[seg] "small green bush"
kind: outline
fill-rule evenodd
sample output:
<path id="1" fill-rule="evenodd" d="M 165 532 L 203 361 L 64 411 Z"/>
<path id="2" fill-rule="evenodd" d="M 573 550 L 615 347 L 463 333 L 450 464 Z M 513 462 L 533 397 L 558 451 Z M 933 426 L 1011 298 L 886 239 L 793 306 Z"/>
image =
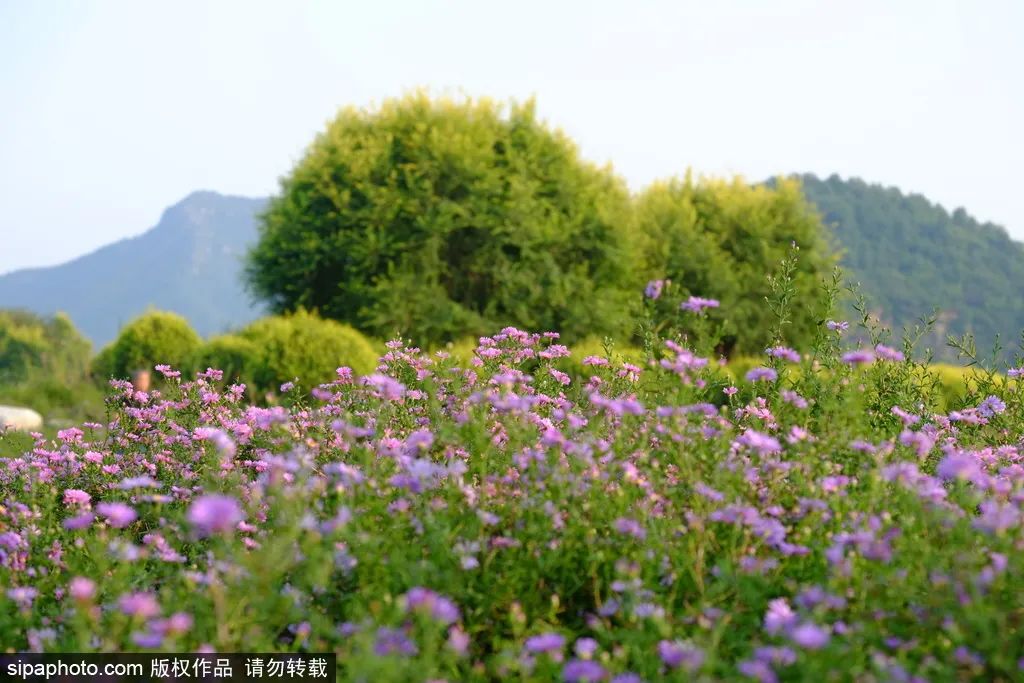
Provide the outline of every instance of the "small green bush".
<path id="1" fill-rule="evenodd" d="M 0 384 L 11 385 L 42 377 L 52 378 L 57 381 L 71 383 L 81 380 L 85 376 L 91 352 L 91 343 L 80 334 L 66 315 L 59 313 L 50 318 L 44 318 L 30 312 L 18 310 L 0 310 Z"/>
<path id="2" fill-rule="evenodd" d="M 238 382 L 252 384 L 254 374 L 261 361 L 260 350 L 255 341 L 233 334 L 228 334 L 212 338 L 203 343 L 190 358 L 188 365 L 190 370 L 201 372 L 211 368 L 223 371 L 224 381 L 232 383 Z"/>
<path id="3" fill-rule="evenodd" d="M 112 344 L 101 351 L 92 364 L 93 375 L 101 380 L 113 377 L 127 380 L 135 370 L 152 370 L 157 364 L 166 364 L 177 368 L 184 367 L 192 355 L 200 347 L 201 339 L 184 318 L 174 313 L 162 311 L 149 311 L 138 317 L 125 326 Z"/>
<path id="4" fill-rule="evenodd" d="M 351 327 L 304 311 L 300 311 L 291 315 L 267 317 L 254 322 L 239 332 L 239 336 L 255 346 L 257 359 L 250 375 L 254 385 L 253 389 L 261 393 L 277 391 L 280 384 L 297 379 L 307 388 L 334 379 L 337 367 L 348 366 L 359 374 L 369 373 L 376 367 L 378 355 L 372 343 L 363 335 Z"/>

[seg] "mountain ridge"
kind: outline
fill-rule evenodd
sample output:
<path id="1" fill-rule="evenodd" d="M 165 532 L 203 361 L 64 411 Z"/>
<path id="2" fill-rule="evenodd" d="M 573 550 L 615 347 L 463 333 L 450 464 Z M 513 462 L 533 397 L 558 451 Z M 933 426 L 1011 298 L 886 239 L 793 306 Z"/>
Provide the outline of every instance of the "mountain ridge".
<path id="1" fill-rule="evenodd" d="M 112 340 L 122 325 L 151 306 L 184 314 L 200 334 L 207 335 L 225 331 L 258 317 L 264 311 L 245 293 L 240 277 L 243 255 L 256 237 L 256 217 L 266 204 L 267 199 L 226 195 L 206 190 L 196 191 L 164 210 L 158 223 L 141 234 L 119 240 L 59 265 L 22 269 L 0 276 L 0 307 L 24 308 L 46 315 L 64 311 L 97 348 Z"/>

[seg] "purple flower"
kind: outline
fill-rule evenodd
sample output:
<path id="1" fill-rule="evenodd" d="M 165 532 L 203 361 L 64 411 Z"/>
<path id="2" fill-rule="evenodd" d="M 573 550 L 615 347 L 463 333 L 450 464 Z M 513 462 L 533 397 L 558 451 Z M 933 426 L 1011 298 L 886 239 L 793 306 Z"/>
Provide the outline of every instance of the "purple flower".
<path id="1" fill-rule="evenodd" d="M 890 347 L 881 344 L 877 344 L 874 350 L 876 356 L 883 360 L 898 362 L 905 360 L 905 357 L 903 353 Z"/>
<path id="2" fill-rule="evenodd" d="M 105 517 L 110 525 L 116 528 L 124 528 L 133 522 L 137 517 L 136 511 L 131 507 L 123 503 L 116 502 L 112 503 L 101 503 L 96 506 L 96 510 L 101 516 Z"/>
<path id="3" fill-rule="evenodd" d="M 620 533 L 631 536 L 642 541 L 646 536 L 646 532 L 642 524 L 635 520 L 627 518 L 617 518 L 614 523 L 615 529 Z"/>
<path id="4" fill-rule="evenodd" d="M 232 530 L 244 517 L 242 510 L 237 500 L 231 497 L 217 494 L 203 495 L 192 503 L 187 513 L 187 520 L 203 537 Z"/>
<path id="5" fill-rule="evenodd" d="M 801 359 L 800 354 L 792 348 L 781 346 L 777 346 L 766 350 L 767 355 L 771 357 L 775 357 L 784 359 L 794 363 L 799 363 Z"/>
<path id="6" fill-rule="evenodd" d="M 643 682 L 640 676 L 631 672 L 625 672 L 615 676 L 611 679 L 611 683 L 643 683 Z"/>
<path id="7" fill-rule="evenodd" d="M 775 381 L 778 377 L 776 372 L 774 369 L 766 367 L 758 367 L 750 370 L 746 373 L 745 377 L 747 381 L 754 382 L 763 380 L 768 381 Z"/>
<path id="8" fill-rule="evenodd" d="M 990 395 L 977 407 L 978 413 L 985 417 L 989 418 L 1006 410 L 1006 404 L 997 396 Z"/>
<path id="9" fill-rule="evenodd" d="M 603 667 L 597 663 L 591 660 L 584 660 L 574 659 L 564 666 L 563 673 L 563 680 L 568 683 L 585 682 L 589 683 L 604 680 L 607 674 Z"/>
<path id="10" fill-rule="evenodd" d="M 379 656 L 385 656 L 395 654 L 406 656 L 414 656 L 418 653 L 418 649 L 416 645 L 402 630 L 383 627 L 377 631 L 374 647 L 374 652 Z"/>
<path id="11" fill-rule="evenodd" d="M 557 652 L 560 653 L 564 649 L 565 643 L 565 637 L 559 634 L 551 632 L 530 637 L 525 642 L 524 647 L 526 651 L 535 654 L 544 652 L 549 653 Z"/>
<path id="12" fill-rule="evenodd" d="M 683 302 L 680 307 L 682 309 L 697 313 L 699 313 L 708 308 L 715 308 L 719 307 L 719 300 L 704 298 L 694 296 L 690 296 L 687 301 Z"/>
<path id="13" fill-rule="evenodd" d="M 595 639 L 584 637 L 577 640 L 574 646 L 574 650 L 577 656 L 583 659 L 590 659 L 597 650 L 599 646 Z"/>
<path id="14" fill-rule="evenodd" d="M 657 300 L 661 295 L 665 283 L 664 280 L 653 280 L 649 281 L 645 289 L 645 296 L 650 299 Z"/>
<path id="15" fill-rule="evenodd" d="M 155 597 L 152 593 L 142 592 L 138 592 L 124 595 L 120 598 L 118 604 L 122 612 L 127 615 L 144 619 L 150 619 L 160 614 L 160 606 Z"/>
<path id="16" fill-rule="evenodd" d="M 843 354 L 841 358 L 842 362 L 852 365 L 868 364 L 874 361 L 875 359 L 874 353 L 870 350 L 856 350 Z"/>
<path id="17" fill-rule="evenodd" d="M 778 598 L 770 601 L 767 612 L 764 617 L 764 628 L 767 633 L 774 635 L 779 633 L 787 629 L 794 624 L 796 620 L 796 616 L 789 605 L 785 598 Z"/>
<path id="18" fill-rule="evenodd" d="M 744 660 L 738 664 L 737 669 L 743 675 L 756 680 L 760 683 L 778 683 L 778 677 L 769 663 L 758 660 Z"/>
<path id="19" fill-rule="evenodd" d="M 658 653 L 662 662 L 670 668 L 683 668 L 691 672 L 696 671 L 703 664 L 705 655 L 700 649 L 690 643 L 683 641 L 675 641 L 661 640 L 658 645 Z"/>
<path id="20" fill-rule="evenodd" d="M 31 587 L 21 586 L 8 589 L 7 594 L 8 598 L 23 608 L 29 608 L 38 594 L 37 590 Z"/>
<path id="21" fill-rule="evenodd" d="M 961 452 L 955 452 L 949 454 L 939 462 L 936 469 L 936 473 L 940 477 L 947 480 L 955 479 L 968 480 L 973 480 L 979 477 L 981 473 L 980 465 L 977 459 L 973 456 L 967 453 Z"/>
<path id="22" fill-rule="evenodd" d="M 90 512 L 85 512 L 79 515 L 65 519 L 63 525 L 65 529 L 72 530 L 81 530 L 91 525 L 94 520 L 94 515 Z"/>
<path id="23" fill-rule="evenodd" d="M 781 452 L 782 448 L 780 443 L 775 438 L 752 429 L 748 429 L 734 441 L 735 443 L 757 451 L 762 455 Z"/>
<path id="24" fill-rule="evenodd" d="M 362 384 L 371 387 L 376 391 L 377 395 L 389 401 L 396 401 L 400 399 L 405 395 L 406 387 L 395 379 L 385 375 L 379 374 L 373 374 L 362 378 Z"/>
<path id="25" fill-rule="evenodd" d="M 405 594 L 407 610 L 411 611 L 418 610 L 428 613 L 431 617 L 445 625 L 451 624 L 459 620 L 460 614 L 459 610 L 453 601 L 431 590 L 420 587 L 414 587 Z"/>
<path id="26" fill-rule="evenodd" d="M 64 503 L 70 505 L 86 505 L 91 501 L 91 496 L 87 492 L 77 489 L 66 489 L 64 492 L 63 499 Z"/>
<path id="27" fill-rule="evenodd" d="M 90 601 L 95 595 L 96 586 L 94 582 L 87 578 L 78 576 L 73 578 L 69 583 L 68 591 L 71 597 L 78 601 Z"/>
<path id="28" fill-rule="evenodd" d="M 834 321 L 830 320 L 826 322 L 826 326 L 829 330 L 838 332 L 840 334 L 845 331 L 849 328 L 849 323 L 845 321 Z"/>
<path id="29" fill-rule="evenodd" d="M 806 649 L 816 650 L 821 648 L 828 644 L 830 638 L 830 634 L 828 630 L 811 622 L 804 622 L 790 630 L 789 637 L 795 644 Z"/>

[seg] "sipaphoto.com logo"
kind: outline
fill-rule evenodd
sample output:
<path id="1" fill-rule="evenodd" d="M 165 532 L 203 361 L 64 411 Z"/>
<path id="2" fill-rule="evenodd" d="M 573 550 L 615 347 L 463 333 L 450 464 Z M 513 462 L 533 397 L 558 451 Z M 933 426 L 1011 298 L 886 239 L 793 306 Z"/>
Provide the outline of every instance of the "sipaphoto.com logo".
<path id="1" fill-rule="evenodd" d="M 92 680 L 102 677 L 133 677 L 137 679 L 144 675 L 145 669 L 143 663 L 119 662 L 94 663 L 83 660 L 60 660 L 44 662 L 29 662 L 20 659 L 6 664 L 6 672 L 9 677 L 25 681 L 42 679 L 47 680 L 65 678 L 73 679 L 81 677 Z"/>

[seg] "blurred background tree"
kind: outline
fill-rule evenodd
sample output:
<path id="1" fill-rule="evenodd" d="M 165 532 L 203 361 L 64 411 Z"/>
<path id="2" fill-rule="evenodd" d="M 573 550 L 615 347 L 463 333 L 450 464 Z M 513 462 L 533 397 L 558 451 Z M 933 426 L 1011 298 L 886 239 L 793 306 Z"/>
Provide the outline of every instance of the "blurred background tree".
<path id="1" fill-rule="evenodd" d="M 624 182 L 610 171 L 582 160 L 573 141 L 537 120 L 533 102 L 503 106 L 487 99 L 454 101 L 417 93 L 386 101 L 377 110 L 344 109 L 315 140 L 264 213 L 258 244 L 251 252 L 246 275 L 252 290 L 278 313 L 304 307 L 383 339 L 403 335 L 422 345 L 435 345 L 469 334 L 485 334 L 510 324 L 533 330 L 558 330 L 571 340 L 590 334 L 625 334 L 628 330 L 627 307 L 635 274 L 629 234 L 629 194 Z"/>
<path id="2" fill-rule="evenodd" d="M 642 267 L 649 279 L 670 279 L 682 294 L 717 299 L 721 307 L 707 311 L 710 318 L 724 325 L 724 353 L 760 354 L 772 341 L 774 318 L 764 299 L 770 292 L 768 276 L 779 272 L 780 265 L 795 243 L 800 249 L 793 278 L 794 297 L 791 308 L 791 324 L 785 328 L 786 342 L 801 348 L 810 340 L 815 326 L 820 283 L 835 262 L 815 208 L 806 202 L 797 181 L 781 179 L 773 186 L 751 185 L 738 178 L 727 180 L 694 180 L 690 173 L 684 177 L 656 182 L 636 197 L 634 218 L 642 243 Z"/>

